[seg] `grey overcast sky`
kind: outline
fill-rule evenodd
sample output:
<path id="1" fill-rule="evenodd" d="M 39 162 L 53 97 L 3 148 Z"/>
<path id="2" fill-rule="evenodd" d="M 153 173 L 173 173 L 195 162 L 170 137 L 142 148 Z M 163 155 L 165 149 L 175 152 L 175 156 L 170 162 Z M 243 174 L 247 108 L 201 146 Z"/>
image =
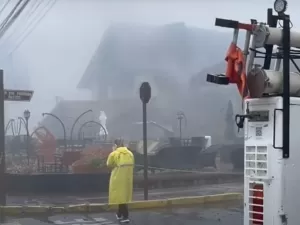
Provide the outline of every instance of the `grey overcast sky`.
<path id="1" fill-rule="evenodd" d="M 106 28 L 113 22 L 133 22 L 143 24 L 155 24 L 160 25 L 175 22 L 184 22 L 188 25 L 202 28 L 215 29 L 214 24 L 215 17 L 220 17 L 248 21 L 252 18 L 262 21 L 266 21 L 266 9 L 273 6 L 273 0 L 215 0 L 211 1 L 199 0 L 137 0 L 133 1 L 127 0 L 57 0 L 57 2 L 34 30 L 11 56 L 7 56 L 9 47 L 13 49 L 18 43 L 19 37 L 22 33 L 22 27 L 27 26 L 26 19 L 17 21 L 15 30 L 4 46 L 0 44 L 0 55 L 11 64 L 11 70 L 20 77 L 24 76 L 29 82 L 24 81 L 18 88 L 29 88 L 34 89 L 35 95 L 31 103 L 5 103 L 8 107 L 8 117 L 15 117 L 22 114 L 23 108 L 29 108 L 32 113 L 32 124 L 36 123 L 41 118 L 40 113 L 50 111 L 55 104 L 55 96 L 60 96 L 66 99 L 89 99 L 88 93 L 76 91 L 76 86 L 99 43 L 102 35 Z M 300 27 L 297 10 L 300 4 L 297 0 L 290 1 L 288 10 L 292 17 L 295 29 Z M 11 0 L 11 7 L 17 1 Z M 7 0 L 0 0 L 1 5 Z M 1 21 L 5 13 L 0 15 Z"/>

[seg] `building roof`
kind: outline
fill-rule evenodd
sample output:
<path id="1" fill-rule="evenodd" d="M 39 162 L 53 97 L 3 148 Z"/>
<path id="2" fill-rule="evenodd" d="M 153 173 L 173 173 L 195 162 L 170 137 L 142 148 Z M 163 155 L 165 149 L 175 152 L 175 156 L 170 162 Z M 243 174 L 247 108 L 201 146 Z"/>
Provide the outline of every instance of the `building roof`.
<path id="1" fill-rule="evenodd" d="M 175 23 L 162 26 L 151 26 L 135 24 L 115 24 L 108 28 L 103 36 L 100 44 L 96 50 L 79 83 L 77 88 L 90 88 L 91 84 L 99 77 L 109 77 L 116 74 L 133 73 L 156 73 L 184 77 L 188 78 L 202 68 L 217 62 L 216 55 L 223 55 L 227 48 L 226 43 L 230 43 L 231 36 L 217 31 L 188 27 L 183 23 Z M 220 34 L 224 37 L 220 43 Z"/>

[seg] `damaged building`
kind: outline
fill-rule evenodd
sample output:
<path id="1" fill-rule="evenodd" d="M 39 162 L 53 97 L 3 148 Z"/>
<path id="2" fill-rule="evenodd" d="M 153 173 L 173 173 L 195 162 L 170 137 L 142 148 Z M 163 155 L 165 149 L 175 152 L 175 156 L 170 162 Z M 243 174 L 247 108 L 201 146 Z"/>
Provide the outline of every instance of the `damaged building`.
<path id="1" fill-rule="evenodd" d="M 81 125 L 87 121 L 99 121 L 100 111 L 104 111 L 107 116 L 107 127 L 110 137 L 122 137 L 132 139 L 140 139 L 142 135 L 142 108 L 139 96 L 139 89 L 141 82 L 148 81 L 152 88 L 152 98 L 148 106 L 148 119 L 149 123 L 148 132 L 150 139 L 156 139 L 161 137 L 178 136 L 178 121 L 176 115 L 178 111 L 183 111 L 187 119 L 183 125 L 182 132 L 184 137 L 211 135 L 214 141 L 224 141 L 225 113 L 228 102 L 222 96 L 226 95 L 223 90 L 205 82 L 207 69 L 218 63 L 217 59 L 223 57 L 232 35 L 190 27 L 182 23 L 175 23 L 162 26 L 156 26 L 132 24 L 115 24 L 108 28 L 103 35 L 102 39 L 78 85 L 77 88 L 90 90 L 93 98 L 89 101 L 76 101 L 60 100 L 52 111 L 65 123 L 68 139 L 73 122 L 82 112 L 91 109 L 93 113 L 88 113 L 80 119 L 74 129 L 73 139 L 77 139 L 81 134 L 78 134 Z M 46 126 L 57 138 L 63 138 L 63 131 L 60 125 L 54 118 L 46 116 L 40 125 Z M 95 124 L 82 129 L 85 134 L 91 136 L 99 132 L 99 126 Z M 232 93 L 234 104 L 237 98 L 235 87 L 223 87 L 228 92 Z M 225 36 L 220 44 L 220 35 Z"/>

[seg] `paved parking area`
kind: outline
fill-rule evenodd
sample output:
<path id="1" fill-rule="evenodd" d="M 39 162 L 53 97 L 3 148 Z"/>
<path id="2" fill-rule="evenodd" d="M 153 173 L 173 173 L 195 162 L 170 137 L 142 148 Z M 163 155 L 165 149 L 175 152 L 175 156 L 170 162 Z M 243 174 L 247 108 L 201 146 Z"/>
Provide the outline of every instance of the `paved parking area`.
<path id="1" fill-rule="evenodd" d="M 131 212 L 130 215 L 131 220 L 130 224 L 139 225 L 216 225 L 243 225 L 243 211 L 242 202 L 233 202 L 220 205 L 211 205 L 203 207 L 183 208 L 154 210 L 148 211 L 143 211 Z M 103 213 L 99 214 L 79 215 L 67 215 L 69 214 L 52 216 L 42 219 L 34 219 L 30 218 L 16 219 L 11 218 L 4 224 L 24 225 L 43 225 L 47 224 L 60 225 L 115 225 L 119 224 L 115 217 L 115 213 Z"/>
<path id="2" fill-rule="evenodd" d="M 213 205 L 202 207 L 165 209 L 131 212 L 131 224 L 138 225 L 224 225 L 242 225 L 243 218 L 243 210 L 241 201 L 219 205 Z M 6 218 L 6 222 L 1 224 L 10 225 L 44 225 L 48 224 L 59 225 L 114 225 L 119 224 L 115 217 L 114 213 L 100 213 L 102 214 L 79 215 L 61 215 L 39 218 L 23 218 L 19 219 L 13 218 Z M 231 183 L 229 184 L 210 185 L 195 187 L 188 187 L 153 190 L 150 193 L 150 199 L 167 198 L 183 196 L 208 195 L 232 192 L 243 192 L 243 184 L 237 183 Z M 47 197 L 26 197 L 10 199 L 10 204 L 25 204 L 29 205 L 50 204 L 62 204 L 94 202 L 107 202 L 107 196 L 81 195 L 83 196 L 65 196 L 61 197 L 57 196 Z M 141 200 L 143 197 L 143 192 L 135 192 L 135 200 Z"/>

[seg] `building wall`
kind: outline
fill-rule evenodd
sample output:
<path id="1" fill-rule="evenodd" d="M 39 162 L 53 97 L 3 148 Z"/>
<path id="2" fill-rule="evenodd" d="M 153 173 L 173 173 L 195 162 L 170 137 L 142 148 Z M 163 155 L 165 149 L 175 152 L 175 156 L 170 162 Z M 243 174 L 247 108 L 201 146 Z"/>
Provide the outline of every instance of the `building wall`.
<path id="1" fill-rule="evenodd" d="M 125 77 L 121 75 L 117 76 L 109 82 L 100 82 L 102 81 L 95 82 L 91 88 L 92 96 L 93 100 L 107 100 L 112 99 L 110 100 L 121 99 L 128 99 L 135 98 L 139 97 L 139 93 L 140 85 L 144 82 L 149 82 L 151 87 L 152 98 L 158 96 L 159 90 L 157 84 L 155 80 L 154 76 L 144 75 L 138 75 L 129 77 Z"/>
<path id="2" fill-rule="evenodd" d="M 100 82 L 94 82 L 90 89 L 92 94 L 92 100 L 97 101 L 95 100 L 104 99 L 108 97 L 108 86 L 109 85 L 105 84 L 100 85 Z"/>

